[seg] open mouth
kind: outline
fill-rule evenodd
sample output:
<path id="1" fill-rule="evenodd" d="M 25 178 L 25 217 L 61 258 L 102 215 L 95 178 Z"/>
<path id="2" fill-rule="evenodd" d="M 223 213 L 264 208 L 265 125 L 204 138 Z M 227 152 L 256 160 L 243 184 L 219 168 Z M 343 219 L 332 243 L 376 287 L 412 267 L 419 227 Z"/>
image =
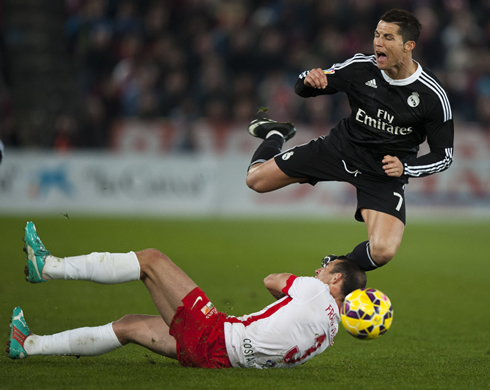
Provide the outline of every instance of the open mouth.
<path id="1" fill-rule="evenodd" d="M 376 51 L 376 57 L 377 61 L 383 61 L 387 59 L 387 55 L 383 52 L 379 51 Z"/>

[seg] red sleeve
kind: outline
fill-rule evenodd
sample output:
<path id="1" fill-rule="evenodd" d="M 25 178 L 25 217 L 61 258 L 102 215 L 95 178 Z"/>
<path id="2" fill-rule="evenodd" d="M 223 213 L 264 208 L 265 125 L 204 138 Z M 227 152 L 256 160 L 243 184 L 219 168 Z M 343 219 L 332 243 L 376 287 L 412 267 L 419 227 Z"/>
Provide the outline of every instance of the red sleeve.
<path id="1" fill-rule="evenodd" d="M 297 276 L 293 275 L 291 275 L 288 279 L 286 283 L 286 286 L 281 290 L 284 294 L 288 295 L 289 290 Z"/>

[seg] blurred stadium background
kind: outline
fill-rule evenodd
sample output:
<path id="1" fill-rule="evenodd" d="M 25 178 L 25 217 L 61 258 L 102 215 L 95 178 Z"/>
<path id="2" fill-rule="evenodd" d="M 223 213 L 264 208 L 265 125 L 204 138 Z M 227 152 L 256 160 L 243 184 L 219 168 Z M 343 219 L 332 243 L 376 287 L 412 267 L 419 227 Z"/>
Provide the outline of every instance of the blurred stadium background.
<path id="1" fill-rule="evenodd" d="M 339 184 L 295 186 L 273 194 L 257 196 L 244 185 L 245 170 L 258 141 L 247 134 L 246 127 L 262 106 L 270 108 L 266 115 L 278 120 L 295 122 L 299 132 L 293 143 L 301 143 L 328 131 L 341 118 L 349 114 L 345 95 L 308 99 L 295 97 L 292 86 L 301 71 L 315 67 L 327 68 L 359 52 L 372 53 L 372 32 L 380 15 L 389 8 L 402 7 L 413 12 L 424 25 L 414 58 L 435 72 L 445 86 L 451 100 L 456 129 L 455 162 L 449 171 L 423 179 L 413 179 L 407 190 L 408 219 L 441 217 L 490 219 L 490 3 L 486 1 L 452 0 L 402 1 L 378 0 L 286 1 L 129 0 L 4 0 L 0 2 L 2 30 L 0 58 L 0 138 L 5 145 L 5 157 L 0 168 L 0 213 L 35 212 L 160 215 L 296 215 L 352 218 L 355 193 L 351 187 Z"/>

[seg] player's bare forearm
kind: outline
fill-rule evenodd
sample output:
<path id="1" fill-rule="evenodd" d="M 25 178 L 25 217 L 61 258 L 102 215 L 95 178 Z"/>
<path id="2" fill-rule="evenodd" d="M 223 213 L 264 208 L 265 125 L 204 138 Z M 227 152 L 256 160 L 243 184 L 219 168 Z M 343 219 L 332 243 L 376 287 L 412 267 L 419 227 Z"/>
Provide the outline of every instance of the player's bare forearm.
<path id="1" fill-rule="evenodd" d="M 281 273 L 279 274 L 272 274 L 268 276 L 264 279 L 264 284 L 268 291 L 277 299 L 279 299 L 286 295 L 282 291 L 285 286 L 286 288 L 287 281 L 292 274 L 288 273 Z"/>
<path id="2" fill-rule="evenodd" d="M 385 155 L 382 161 L 384 170 L 387 175 L 393 177 L 400 177 L 403 173 L 404 170 L 402 162 L 395 156 Z"/>

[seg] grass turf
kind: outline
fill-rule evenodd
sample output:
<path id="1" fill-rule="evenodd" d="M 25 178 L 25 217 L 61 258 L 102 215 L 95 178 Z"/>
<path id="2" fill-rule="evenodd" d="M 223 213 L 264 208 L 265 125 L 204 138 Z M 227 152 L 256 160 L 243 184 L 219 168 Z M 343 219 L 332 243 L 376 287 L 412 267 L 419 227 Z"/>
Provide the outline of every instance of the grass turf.
<path id="1" fill-rule="evenodd" d="M 183 368 L 175 361 L 157 355 L 137 346 L 130 345 L 103 356 L 86 358 L 34 356 L 19 362 L 0 357 L 0 389 L 29 388 L 91 388 L 248 389 L 252 388 L 311 389 L 316 388 L 365 389 L 485 389 L 490 381 L 490 312 L 488 308 L 490 273 L 490 224 L 421 224 L 411 223 L 407 227 L 402 245 L 395 259 L 387 266 L 368 274 L 368 286 L 380 289 L 391 298 L 394 308 L 394 323 L 385 336 L 372 341 L 360 341 L 350 336 L 341 328 L 333 346 L 320 356 L 293 370 L 212 370 Z M 257 311 L 272 301 L 262 282 L 263 277 L 272 272 L 290 272 L 300 275 L 311 275 L 325 254 L 346 253 L 366 237 L 364 224 L 352 222 L 281 220 L 152 220 L 77 218 L 36 218 L 34 222 L 45 245 L 56 256 L 78 255 L 98 251 L 120 252 L 155 247 L 167 254 L 188 273 L 207 294 L 219 310 L 235 315 Z M 0 328 L 7 341 L 9 317 L 14 306 L 22 306 L 30 329 L 38 334 L 49 334 L 77 327 L 102 325 L 129 313 L 158 314 L 141 282 L 108 286 L 76 281 L 56 281 L 35 285 L 25 283 L 23 271 L 25 260 L 21 240 L 25 223 L 30 218 L 0 217 Z"/>

